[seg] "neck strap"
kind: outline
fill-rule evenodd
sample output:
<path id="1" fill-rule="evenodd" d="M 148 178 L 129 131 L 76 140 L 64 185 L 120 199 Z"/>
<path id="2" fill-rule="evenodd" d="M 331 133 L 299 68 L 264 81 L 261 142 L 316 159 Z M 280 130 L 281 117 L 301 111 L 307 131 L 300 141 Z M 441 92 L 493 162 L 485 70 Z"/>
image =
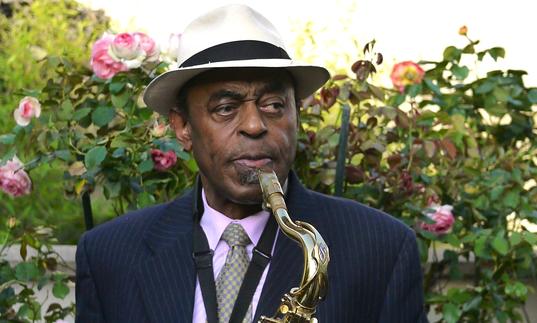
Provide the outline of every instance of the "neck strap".
<path id="1" fill-rule="evenodd" d="M 208 241 L 206 236 L 200 224 L 200 220 L 203 213 L 203 202 L 201 196 L 201 190 L 202 188 L 199 176 L 198 175 L 196 182 L 194 191 L 196 195 L 193 202 L 194 223 L 193 234 L 193 256 L 197 272 L 207 316 L 208 323 L 218 323 L 216 292 L 213 265 L 213 257 L 214 251 L 209 248 Z M 270 216 L 265 227 L 258 243 L 253 250 L 252 259 L 247 269 L 230 318 L 230 323 L 238 323 L 242 321 L 247 311 L 264 270 L 270 261 L 272 250 L 276 235 L 277 228 L 277 224 L 273 216 Z"/>

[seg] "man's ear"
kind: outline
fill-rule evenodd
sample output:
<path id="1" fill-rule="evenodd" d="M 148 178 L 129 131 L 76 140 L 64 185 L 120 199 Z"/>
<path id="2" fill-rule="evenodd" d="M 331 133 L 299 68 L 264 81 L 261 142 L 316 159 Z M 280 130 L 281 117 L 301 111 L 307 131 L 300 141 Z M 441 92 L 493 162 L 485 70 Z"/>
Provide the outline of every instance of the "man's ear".
<path id="1" fill-rule="evenodd" d="M 176 136 L 178 140 L 183 146 L 186 151 L 191 151 L 192 147 L 191 130 L 191 126 L 187 118 L 184 114 L 174 110 L 170 110 L 169 117 L 171 128 L 173 129 Z"/>

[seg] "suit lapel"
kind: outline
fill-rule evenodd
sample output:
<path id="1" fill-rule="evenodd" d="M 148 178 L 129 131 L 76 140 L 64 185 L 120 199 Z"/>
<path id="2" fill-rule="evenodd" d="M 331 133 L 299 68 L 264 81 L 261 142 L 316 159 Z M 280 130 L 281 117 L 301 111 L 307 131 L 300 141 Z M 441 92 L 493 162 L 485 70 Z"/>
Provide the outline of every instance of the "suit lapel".
<path id="1" fill-rule="evenodd" d="M 192 257 L 192 200 L 193 194 L 190 192 L 169 204 L 165 211 L 160 214 L 155 214 L 155 219 L 146 232 L 143 238 L 150 250 L 150 256 L 141 265 L 137 275 L 137 279 L 141 290 L 145 307 L 151 322 L 192 322 L 196 277 L 194 263 Z"/>
<path id="2" fill-rule="evenodd" d="M 258 320 L 261 315 L 272 317 L 275 313 L 281 301 L 282 296 L 290 291 L 291 287 L 298 287 L 303 271 L 303 253 L 300 247 L 297 243 L 286 236 L 283 232 L 279 231 L 274 253 L 256 311 L 254 322 Z M 295 174 L 291 171 L 288 185 L 289 190 L 286 199 L 286 203 L 291 217 L 294 221 L 298 220 L 307 222 L 315 226 L 315 222 L 312 216 L 315 209 L 315 205 L 311 205 L 311 200 L 308 192 L 300 183 Z"/>

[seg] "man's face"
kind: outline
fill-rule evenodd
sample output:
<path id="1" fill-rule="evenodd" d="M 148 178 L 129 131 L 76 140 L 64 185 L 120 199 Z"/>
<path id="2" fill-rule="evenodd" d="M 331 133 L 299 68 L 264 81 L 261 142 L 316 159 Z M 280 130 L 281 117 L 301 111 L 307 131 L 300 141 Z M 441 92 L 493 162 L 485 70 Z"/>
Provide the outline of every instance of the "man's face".
<path id="1" fill-rule="evenodd" d="M 273 169 L 283 185 L 295 157 L 298 126 L 293 84 L 287 72 L 280 70 L 258 69 L 213 70 L 199 76 L 189 88 L 187 98 L 189 115 L 185 124 L 190 136 L 192 150 L 199 167 L 205 190 L 236 204 L 258 204 L 262 201 L 260 187 L 256 174 L 257 168 Z"/>

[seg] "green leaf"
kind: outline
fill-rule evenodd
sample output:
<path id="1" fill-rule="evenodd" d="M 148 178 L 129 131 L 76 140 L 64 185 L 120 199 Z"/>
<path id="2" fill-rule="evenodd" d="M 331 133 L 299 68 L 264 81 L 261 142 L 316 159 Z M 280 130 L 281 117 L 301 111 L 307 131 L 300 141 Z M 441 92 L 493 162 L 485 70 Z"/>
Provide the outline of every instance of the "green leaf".
<path id="1" fill-rule="evenodd" d="M 493 90 L 494 86 L 494 83 L 490 81 L 486 81 L 479 86 L 477 88 L 475 91 L 476 94 L 482 94 L 487 93 Z"/>
<path id="2" fill-rule="evenodd" d="M 451 69 L 452 72 L 455 77 L 459 80 L 463 80 L 467 77 L 469 73 L 469 69 L 465 66 L 463 66 L 453 65 Z"/>
<path id="3" fill-rule="evenodd" d="M 532 104 L 536 104 L 537 102 L 537 89 L 531 89 L 528 93 L 528 99 Z"/>
<path id="4" fill-rule="evenodd" d="M 0 248 L 4 246 L 6 244 L 9 237 L 9 233 L 5 231 L 0 231 Z"/>
<path id="5" fill-rule="evenodd" d="M 499 185 L 492 188 L 490 192 L 490 199 L 494 201 L 497 200 L 504 191 L 504 186 Z"/>
<path id="6" fill-rule="evenodd" d="M 10 160 L 16 155 L 17 151 L 16 147 L 11 147 L 13 148 L 9 149 L 7 153 L 6 152 L 2 158 L 0 158 L 0 166 L 5 164 L 6 162 Z"/>
<path id="7" fill-rule="evenodd" d="M 517 190 L 511 190 L 504 196 L 503 200 L 503 204 L 507 207 L 514 209 L 518 206 L 520 199 L 520 192 Z"/>
<path id="8" fill-rule="evenodd" d="M 510 295 L 521 299 L 525 299 L 528 293 L 528 288 L 522 283 L 517 281 L 513 284 L 507 284 L 505 288 L 506 295 Z"/>
<path id="9" fill-rule="evenodd" d="M 69 161 L 71 158 L 71 154 L 69 150 L 59 150 L 54 152 L 55 156 L 65 161 Z"/>
<path id="10" fill-rule="evenodd" d="M 456 61 L 460 60 L 461 54 L 461 50 L 453 46 L 450 46 L 445 49 L 443 54 L 444 60 L 449 61 Z"/>
<path id="11" fill-rule="evenodd" d="M 52 291 L 54 296 L 59 299 L 64 299 L 65 297 L 69 292 L 69 287 L 64 283 L 60 281 L 59 281 L 55 283 L 54 283 Z"/>
<path id="12" fill-rule="evenodd" d="M 5 135 L 0 135 L 0 143 L 8 145 L 14 143 L 16 136 L 13 134 L 3 134 Z"/>
<path id="13" fill-rule="evenodd" d="M 478 208 L 479 209 L 485 210 L 489 208 L 490 202 L 489 204 L 489 199 L 483 194 L 484 195 L 479 195 L 474 201 L 474 207 Z"/>
<path id="14" fill-rule="evenodd" d="M 121 192 L 121 182 L 114 182 L 106 181 L 104 185 L 105 194 L 107 194 L 107 198 L 114 198 L 119 196 Z"/>
<path id="15" fill-rule="evenodd" d="M 93 108 L 81 108 L 83 109 L 79 109 L 74 112 L 73 117 L 74 120 L 78 121 L 80 120 L 89 114 L 92 109 Z"/>
<path id="16" fill-rule="evenodd" d="M 129 91 L 124 91 L 117 95 L 112 95 L 111 99 L 113 104 L 115 108 L 120 109 L 124 107 L 128 101 L 130 97 L 130 95 Z"/>
<path id="17" fill-rule="evenodd" d="M 146 159 L 148 160 L 145 160 L 141 163 L 138 166 L 138 170 L 141 172 L 139 173 L 144 173 L 152 170 L 154 166 L 154 164 L 152 160 L 150 159 Z"/>
<path id="18" fill-rule="evenodd" d="M 112 153 L 112 157 L 115 158 L 117 158 L 125 156 L 125 147 L 119 147 Z"/>
<path id="19" fill-rule="evenodd" d="M 518 245 L 521 241 L 522 242 L 523 237 L 521 233 L 517 232 L 512 232 L 510 238 L 509 237 L 511 245 L 514 246 Z"/>
<path id="20" fill-rule="evenodd" d="M 474 248 L 474 252 L 478 258 L 479 257 L 489 259 L 490 257 L 489 251 L 487 249 L 487 244 L 486 244 L 488 236 L 486 235 L 481 235 L 480 237 L 475 240 Z"/>
<path id="21" fill-rule="evenodd" d="M 370 91 L 374 96 L 380 100 L 384 101 L 385 95 L 383 90 L 381 89 L 380 88 L 368 83 L 369 84 L 367 84 Z"/>
<path id="22" fill-rule="evenodd" d="M 106 125 L 114 118 L 116 113 L 114 109 L 109 107 L 98 107 L 92 114 L 92 122 L 96 125 L 100 127 Z"/>
<path id="23" fill-rule="evenodd" d="M 31 262 L 20 262 L 15 268 L 15 275 L 16 279 L 17 279 L 24 282 L 28 282 L 36 278 L 39 274 L 39 270 L 36 264 Z"/>
<path id="24" fill-rule="evenodd" d="M 508 253 L 509 247 L 508 241 L 504 238 L 503 233 L 499 232 L 496 236 L 491 243 L 493 248 L 500 254 L 505 256 Z"/>
<path id="25" fill-rule="evenodd" d="M 500 47 L 495 47 L 488 50 L 489 55 L 490 55 L 496 62 L 499 57 L 504 58 L 505 56 L 505 49 Z"/>
<path id="26" fill-rule="evenodd" d="M 444 319 L 446 323 L 457 323 L 461 315 L 461 310 L 455 305 L 451 303 L 448 303 L 443 305 L 443 319 Z"/>
<path id="27" fill-rule="evenodd" d="M 181 159 L 187 161 L 190 159 L 190 154 L 184 151 L 179 151 L 179 153 L 177 153 L 177 156 Z"/>
<path id="28" fill-rule="evenodd" d="M 66 99 L 68 100 L 63 101 L 61 105 L 61 109 L 64 110 L 71 110 L 73 109 L 73 105 L 71 101 L 72 100 Z"/>
<path id="29" fill-rule="evenodd" d="M 442 95 L 440 90 L 439 87 L 430 80 L 426 78 L 425 77 L 424 81 L 427 87 L 434 93 L 438 96 L 440 96 Z"/>
<path id="30" fill-rule="evenodd" d="M 85 165 L 87 169 L 91 169 L 100 165 L 105 158 L 106 156 L 107 151 L 105 147 L 101 146 L 98 146 L 91 149 L 86 153 L 85 158 Z"/>
<path id="31" fill-rule="evenodd" d="M 529 244 L 533 245 L 537 245 L 537 234 L 530 232 L 524 232 L 524 240 L 526 240 Z"/>
<path id="32" fill-rule="evenodd" d="M 481 305 L 482 300 L 482 296 L 478 296 L 474 298 L 469 302 L 465 303 L 463 307 L 463 312 L 465 312 L 479 308 L 480 303 Z"/>
<path id="33" fill-rule="evenodd" d="M 412 84 L 406 88 L 406 91 L 410 97 L 416 97 L 422 90 L 422 85 L 420 84 Z"/>
<path id="34" fill-rule="evenodd" d="M 125 87 L 126 83 L 124 82 L 113 82 L 109 84 L 109 89 L 112 94 L 116 94 L 118 93 Z"/>

